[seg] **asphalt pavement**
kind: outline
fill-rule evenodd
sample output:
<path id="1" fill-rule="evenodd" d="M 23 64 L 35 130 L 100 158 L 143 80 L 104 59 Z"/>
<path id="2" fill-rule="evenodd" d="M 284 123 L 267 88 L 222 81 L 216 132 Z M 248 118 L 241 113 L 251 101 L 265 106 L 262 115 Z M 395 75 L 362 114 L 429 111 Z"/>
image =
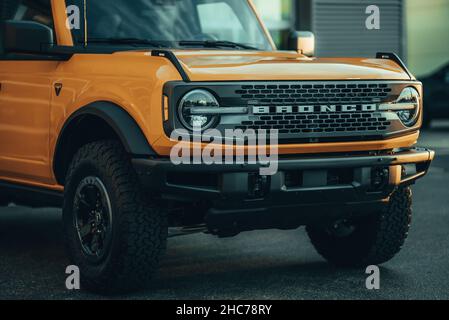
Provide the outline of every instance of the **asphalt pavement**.
<path id="1" fill-rule="evenodd" d="M 365 286 L 366 275 L 363 269 L 341 270 L 328 265 L 313 249 L 303 229 L 292 231 L 261 231 L 245 233 L 231 239 L 220 239 L 203 234 L 170 239 L 167 254 L 154 280 L 152 287 L 144 292 L 114 298 L 135 299 L 341 299 L 449 299 L 449 122 L 439 122 L 431 130 L 423 133 L 420 145 L 434 148 L 437 152 L 437 157 L 428 175 L 414 187 L 414 220 L 408 241 L 400 254 L 391 261 L 380 267 L 380 290 L 367 290 Z M 68 291 L 65 287 L 65 268 L 69 263 L 64 252 L 61 229 L 61 211 L 57 209 L 32 209 L 20 207 L 0 208 L 0 299 L 101 299 L 106 298 L 81 291 Z"/>

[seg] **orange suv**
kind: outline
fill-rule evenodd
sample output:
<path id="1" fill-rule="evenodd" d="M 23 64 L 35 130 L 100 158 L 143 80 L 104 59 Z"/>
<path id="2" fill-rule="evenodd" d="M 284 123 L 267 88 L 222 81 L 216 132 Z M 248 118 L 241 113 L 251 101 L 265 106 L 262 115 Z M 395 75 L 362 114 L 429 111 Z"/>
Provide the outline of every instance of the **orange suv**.
<path id="1" fill-rule="evenodd" d="M 314 58 L 314 35 L 307 32 L 292 32 L 289 43 L 290 51 L 278 51 L 250 0 L 125 1 L 81 0 L 1 0 L 0 89 L 0 203 L 5 204 L 12 202 L 34 206 L 62 206 L 66 247 L 72 262 L 80 268 L 82 284 L 89 289 L 105 292 L 129 291 L 145 287 L 156 269 L 169 236 L 205 232 L 222 237 L 234 236 L 244 231 L 273 228 L 290 229 L 306 226 L 312 242 L 322 256 L 340 267 L 378 264 L 388 261 L 400 250 L 407 236 L 411 219 L 411 185 L 426 174 L 434 155 L 433 151 L 416 148 L 423 113 L 422 86 L 410 73 L 398 57 L 391 53 L 378 53 L 375 58 Z M 267 162 L 248 162 L 250 153 L 257 149 L 246 138 L 217 139 L 228 132 L 260 132 L 273 131 L 275 140 L 268 139 L 270 150 L 264 154 L 277 169 L 265 174 Z M 230 156 L 225 163 L 199 161 L 175 163 L 180 149 L 189 159 L 210 149 L 214 150 L 210 155 L 220 160 L 220 150 Z"/>

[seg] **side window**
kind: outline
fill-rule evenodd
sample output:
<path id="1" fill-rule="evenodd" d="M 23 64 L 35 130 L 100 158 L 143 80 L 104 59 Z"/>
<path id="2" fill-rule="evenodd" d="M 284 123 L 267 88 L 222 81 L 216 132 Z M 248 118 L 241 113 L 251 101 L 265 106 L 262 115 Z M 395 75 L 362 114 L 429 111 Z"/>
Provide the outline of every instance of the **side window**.
<path id="1" fill-rule="evenodd" d="M 53 29 L 54 28 L 53 21 L 51 6 L 51 0 L 0 0 L 2 10 L 1 11 L 1 20 L 29 21 L 37 22 L 45 25 Z"/>

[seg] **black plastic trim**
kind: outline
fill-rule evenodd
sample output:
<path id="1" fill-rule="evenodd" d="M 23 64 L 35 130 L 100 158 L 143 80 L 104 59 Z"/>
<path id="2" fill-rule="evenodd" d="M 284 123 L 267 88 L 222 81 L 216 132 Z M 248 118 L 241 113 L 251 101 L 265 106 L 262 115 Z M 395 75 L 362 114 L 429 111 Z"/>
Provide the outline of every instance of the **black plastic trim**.
<path id="1" fill-rule="evenodd" d="M 0 54 L 0 61 L 66 61 L 70 60 L 71 56 L 58 54 L 52 54 L 48 53 L 44 54 L 34 54 L 14 53 L 8 53 L 4 54 Z"/>
<path id="2" fill-rule="evenodd" d="M 152 56 L 155 57 L 163 57 L 168 59 L 175 67 L 178 71 L 182 78 L 184 82 L 191 82 L 190 78 L 189 77 L 183 68 L 181 64 L 176 56 L 172 51 L 166 50 L 153 50 L 152 52 Z"/>
<path id="3" fill-rule="evenodd" d="M 76 123 L 79 120 L 88 115 L 97 117 L 105 121 L 113 130 L 119 138 L 127 152 L 135 157 L 153 157 L 158 155 L 150 145 L 136 121 L 122 108 L 112 103 L 104 101 L 99 101 L 86 106 L 80 109 L 70 116 L 64 125 L 59 135 L 54 154 L 53 169 L 58 178 L 58 173 L 63 165 L 64 158 L 63 153 L 65 140 L 70 134 L 71 125 Z"/>
<path id="4" fill-rule="evenodd" d="M 332 203 L 320 204 L 309 204 L 291 203 L 286 205 L 272 204 L 257 208 L 239 207 L 230 209 L 226 208 L 212 208 L 206 213 L 205 220 L 208 231 L 212 234 L 221 237 L 232 237 L 246 231 L 273 229 L 288 230 L 293 230 L 303 226 L 318 224 L 326 224 L 343 219 L 349 219 L 353 217 L 364 217 L 381 212 L 387 203 L 381 194 L 378 199 L 368 201 L 352 202 L 345 202 L 341 201 Z"/>
<path id="5" fill-rule="evenodd" d="M 58 208 L 62 206 L 63 200 L 63 192 L 55 191 L 43 188 L 30 186 L 14 183 L 4 181 L 0 181 L 0 192 L 7 195 L 8 199 L 17 204 L 21 205 L 25 205 L 33 207 L 54 207 Z"/>
<path id="6" fill-rule="evenodd" d="M 313 170 L 335 168 L 375 166 L 387 166 L 411 163 L 418 163 L 431 162 L 434 158 L 435 152 L 431 150 L 419 148 L 413 148 L 399 151 L 394 153 L 388 153 L 376 155 L 364 155 L 322 156 L 318 155 L 310 156 L 311 155 L 300 156 L 290 159 L 278 159 L 278 165 L 279 170 Z M 175 165 L 168 159 L 133 159 L 133 165 L 138 168 L 138 172 L 143 172 L 146 168 L 149 172 L 155 169 L 168 170 L 174 172 L 193 172 L 197 171 L 202 172 L 256 172 L 265 166 L 258 164 L 216 164 L 208 165 L 202 164 L 180 165 Z"/>
<path id="7" fill-rule="evenodd" d="M 133 51 L 137 49 L 135 47 L 131 48 L 105 47 L 88 47 L 66 46 L 60 46 L 53 44 L 48 44 L 48 48 L 39 52 L 21 53 L 23 52 L 14 52 L 4 53 L 0 55 L 0 60 L 11 61 L 21 60 L 26 61 L 67 61 L 71 59 L 75 54 L 112 54 L 119 51 Z"/>
<path id="8" fill-rule="evenodd" d="M 402 60 L 398 55 L 394 53 L 384 52 L 378 52 L 376 55 L 376 59 L 386 59 L 391 60 L 397 63 L 407 74 L 410 78 L 410 80 L 414 80 L 414 78 L 413 76 L 405 64 Z"/>
<path id="9" fill-rule="evenodd" d="M 260 169 L 265 167 L 260 164 L 241 164 L 237 163 L 229 164 L 214 164 L 210 165 L 200 164 L 191 164 L 175 165 L 168 159 L 133 159 L 132 163 L 144 187 L 162 194 L 179 195 L 189 199 L 216 199 L 229 192 L 234 195 L 240 193 L 245 194 L 246 190 L 240 190 L 248 180 L 248 173 L 258 174 Z M 435 155 L 435 151 L 424 149 L 414 148 L 401 150 L 394 153 L 385 152 L 377 155 L 368 154 L 364 155 L 312 155 L 297 156 L 290 159 L 279 159 L 277 163 L 278 174 L 270 178 L 273 179 L 284 172 L 310 170 L 325 170 L 343 168 L 360 168 L 389 167 L 407 164 L 419 164 L 420 169 L 417 175 L 398 183 L 403 184 L 411 184 L 426 173 Z M 234 183 L 228 188 L 218 186 L 196 186 L 183 182 L 174 184 L 166 178 L 171 174 L 178 175 L 187 173 L 196 177 L 203 175 L 217 175 L 222 176 L 226 174 L 242 180 L 238 183 Z M 288 190 L 278 189 L 280 193 L 294 197 L 298 190 Z M 315 194 L 325 190 L 308 190 Z"/>

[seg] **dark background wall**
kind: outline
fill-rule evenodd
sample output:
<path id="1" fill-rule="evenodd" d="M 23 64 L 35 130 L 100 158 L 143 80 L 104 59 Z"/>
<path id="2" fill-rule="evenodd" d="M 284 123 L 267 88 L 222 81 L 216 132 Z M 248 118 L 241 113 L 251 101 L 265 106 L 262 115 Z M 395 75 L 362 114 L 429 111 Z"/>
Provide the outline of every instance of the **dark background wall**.
<path id="1" fill-rule="evenodd" d="M 416 75 L 420 77 L 434 72 L 449 62 L 449 41 L 445 40 L 449 37 L 449 0 L 298 0 L 253 0 L 257 6 L 272 33 L 275 40 L 280 48 L 285 47 L 286 39 L 290 30 L 306 30 L 315 32 L 317 43 L 317 55 L 322 57 L 337 56 L 352 56 L 373 57 L 377 51 L 390 51 L 398 53 Z M 369 5 L 377 5 L 380 9 L 380 30 L 367 30 L 365 24 L 367 16 L 366 9 Z"/>

